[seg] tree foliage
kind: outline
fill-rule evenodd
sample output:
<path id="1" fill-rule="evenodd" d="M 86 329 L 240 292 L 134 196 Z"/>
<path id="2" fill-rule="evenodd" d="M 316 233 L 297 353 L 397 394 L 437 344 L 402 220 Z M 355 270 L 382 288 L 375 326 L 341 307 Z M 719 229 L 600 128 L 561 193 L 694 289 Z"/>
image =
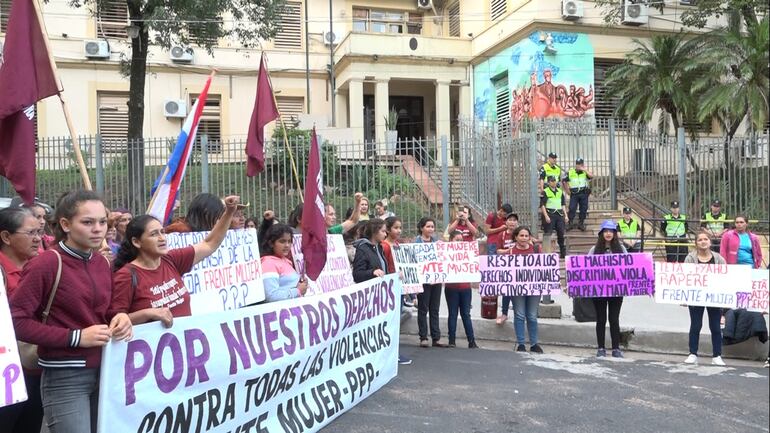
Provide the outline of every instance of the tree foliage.
<path id="1" fill-rule="evenodd" d="M 758 17 L 768 14 L 768 0 L 697 0 L 693 6 L 685 7 L 678 7 L 679 18 L 684 26 L 696 28 L 705 28 L 709 18 L 714 17 L 719 18 L 735 12 L 739 13 L 747 26 L 759 22 Z M 595 4 L 602 9 L 602 15 L 605 22 L 609 24 L 619 24 L 621 20 L 622 6 L 626 0 L 596 0 Z M 669 11 L 673 10 L 672 3 L 656 0 L 646 1 L 650 7 L 664 14 L 667 5 Z"/>

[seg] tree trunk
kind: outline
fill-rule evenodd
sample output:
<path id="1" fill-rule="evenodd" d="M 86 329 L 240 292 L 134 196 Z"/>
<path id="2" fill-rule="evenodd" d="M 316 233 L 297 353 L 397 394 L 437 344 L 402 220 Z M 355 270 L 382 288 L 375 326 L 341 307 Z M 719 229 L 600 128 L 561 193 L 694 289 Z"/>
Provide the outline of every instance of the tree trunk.
<path id="1" fill-rule="evenodd" d="M 685 149 L 686 157 L 694 171 L 694 175 L 697 179 L 700 173 L 700 168 L 695 158 L 691 153 L 688 147 L 685 144 Z M 671 113 L 672 122 L 676 132 L 676 136 L 678 137 L 678 130 L 681 125 L 679 119 L 677 111 Z"/>
<path id="2" fill-rule="evenodd" d="M 144 213 L 148 197 L 144 179 L 144 146 L 143 135 L 146 64 L 149 42 L 149 36 L 148 29 L 142 19 L 141 3 L 128 1 L 129 14 L 132 25 L 140 28 L 137 37 L 131 39 L 130 80 L 130 85 L 128 107 L 128 131 L 127 135 L 128 143 L 127 149 L 128 161 L 128 201 L 127 205 L 134 213 Z"/>

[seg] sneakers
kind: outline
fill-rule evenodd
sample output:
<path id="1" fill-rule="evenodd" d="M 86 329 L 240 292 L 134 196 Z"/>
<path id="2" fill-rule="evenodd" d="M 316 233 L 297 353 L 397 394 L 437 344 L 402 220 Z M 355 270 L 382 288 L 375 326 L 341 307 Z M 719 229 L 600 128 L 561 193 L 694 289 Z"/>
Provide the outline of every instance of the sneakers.
<path id="1" fill-rule="evenodd" d="M 408 365 L 412 364 L 412 360 L 401 355 L 399 355 L 398 358 L 398 364 L 401 365 Z"/>
<path id="2" fill-rule="evenodd" d="M 697 355 L 693 354 L 691 354 L 685 359 L 684 363 L 687 364 L 697 364 L 698 362 L 698 360 Z"/>
<path id="3" fill-rule="evenodd" d="M 426 348 L 429 347 L 429 343 L 427 339 L 420 339 L 420 347 Z"/>
<path id="4" fill-rule="evenodd" d="M 620 349 L 613 349 L 612 352 L 612 357 L 615 358 L 624 358 L 624 357 Z"/>
<path id="5" fill-rule="evenodd" d="M 724 366 L 726 365 L 724 361 L 722 360 L 721 356 L 717 356 L 712 358 L 712 365 L 720 366 Z"/>
<path id="6" fill-rule="evenodd" d="M 544 352 L 542 348 L 537 344 L 530 346 L 530 352 L 533 353 L 543 354 Z"/>
<path id="7" fill-rule="evenodd" d="M 770 357 L 768 357 L 765 362 L 763 367 L 766 368 L 770 368 Z"/>
<path id="8" fill-rule="evenodd" d="M 496 322 L 497 325 L 501 325 L 505 323 L 507 321 L 508 317 L 508 316 L 503 314 L 497 317 Z"/>
<path id="9" fill-rule="evenodd" d="M 475 341 L 476 340 L 471 340 L 470 342 L 469 340 L 468 347 L 470 349 L 475 349 L 479 348 L 479 347 Z"/>
<path id="10" fill-rule="evenodd" d="M 597 352 L 596 356 L 599 357 L 606 357 L 606 350 L 603 348 L 601 348 L 597 350 Z"/>
<path id="11" fill-rule="evenodd" d="M 455 339 L 453 338 L 449 338 L 447 346 L 451 348 L 457 347 L 456 346 Z"/>
<path id="12" fill-rule="evenodd" d="M 516 352 L 526 352 L 526 348 L 525 345 L 521 344 L 518 344 L 516 348 Z"/>
<path id="13" fill-rule="evenodd" d="M 440 340 L 433 340 L 432 342 L 432 346 L 435 347 L 445 348 L 448 347 L 446 344 L 440 342 Z"/>
<path id="14" fill-rule="evenodd" d="M 412 302 L 410 298 L 403 298 L 402 304 L 407 307 L 412 308 L 415 306 L 413 300 Z"/>

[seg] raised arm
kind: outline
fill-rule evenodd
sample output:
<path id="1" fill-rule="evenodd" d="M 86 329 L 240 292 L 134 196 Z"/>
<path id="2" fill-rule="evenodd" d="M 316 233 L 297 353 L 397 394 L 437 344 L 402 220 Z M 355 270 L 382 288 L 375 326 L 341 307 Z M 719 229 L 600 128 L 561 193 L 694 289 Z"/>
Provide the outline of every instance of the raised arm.
<path id="1" fill-rule="evenodd" d="M 352 213 L 349 219 L 342 222 L 343 232 L 347 232 L 353 228 L 358 222 L 360 217 L 360 205 L 363 198 L 363 194 L 359 192 L 354 195 L 355 201 Z"/>

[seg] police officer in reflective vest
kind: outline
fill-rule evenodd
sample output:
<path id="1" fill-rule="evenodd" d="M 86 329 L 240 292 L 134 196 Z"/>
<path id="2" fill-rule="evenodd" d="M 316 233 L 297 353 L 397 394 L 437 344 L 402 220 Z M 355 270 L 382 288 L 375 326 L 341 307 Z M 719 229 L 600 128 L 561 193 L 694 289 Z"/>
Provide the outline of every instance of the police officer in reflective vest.
<path id="1" fill-rule="evenodd" d="M 661 225 L 661 229 L 665 235 L 667 244 L 671 244 L 682 243 L 682 246 L 674 245 L 666 245 L 666 262 L 683 262 L 688 253 L 687 241 L 686 240 L 687 227 L 686 216 L 680 213 L 679 204 L 678 200 L 671 203 L 671 212 L 663 216 L 664 220 Z"/>
<path id="2" fill-rule="evenodd" d="M 622 239 L 626 248 L 629 253 L 633 253 L 640 252 L 640 243 L 638 235 L 640 228 L 637 220 L 632 217 L 632 209 L 628 207 L 623 207 L 623 218 L 618 221 L 618 226 L 620 238 Z"/>
<path id="3" fill-rule="evenodd" d="M 575 162 L 575 167 L 569 170 L 563 180 L 565 191 L 569 191 L 569 210 L 568 214 L 569 222 L 568 230 L 575 228 L 575 218 L 579 206 L 579 214 L 577 227 L 582 231 L 587 231 L 584 222 L 588 213 L 589 197 L 591 190 L 589 184 L 589 180 L 594 176 L 586 169 L 582 158 L 577 158 Z"/>
<path id="4" fill-rule="evenodd" d="M 562 180 L 562 171 L 561 167 L 556 164 L 557 158 L 557 154 L 551 151 L 548 155 L 547 161 L 541 168 L 539 173 L 540 177 L 539 186 L 540 192 L 542 192 L 544 188 L 544 183 L 548 176 L 554 176 L 558 180 Z"/>
<path id="5" fill-rule="evenodd" d="M 708 212 L 703 216 L 701 224 L 703 228 L 705 228 L 711 232 L 712 238 L 712 251 L 719 252 L 721 244 L 721 236 L 728 227 L 726 215 L 725 213 L 721 211 L 721 204 L 720 200 L 713 200 L 710 207 L 710 212 Z"/>
<path id="6" fill-rule="evenodd" d="M 554 230 L 556 231 L 558 243 L 560 251 L 560 257 L 564 258 L 566 254 L 565 233 L 565 222 L 568 222 L 568 218 L 566 206 L 565 196 L 558 184 L 558 178 L 554 176 L 547 176 L 548 185 L 543 191 L 541 198 L 541 212 L 543 219 L 543 223 L 544 243 Z"/>

